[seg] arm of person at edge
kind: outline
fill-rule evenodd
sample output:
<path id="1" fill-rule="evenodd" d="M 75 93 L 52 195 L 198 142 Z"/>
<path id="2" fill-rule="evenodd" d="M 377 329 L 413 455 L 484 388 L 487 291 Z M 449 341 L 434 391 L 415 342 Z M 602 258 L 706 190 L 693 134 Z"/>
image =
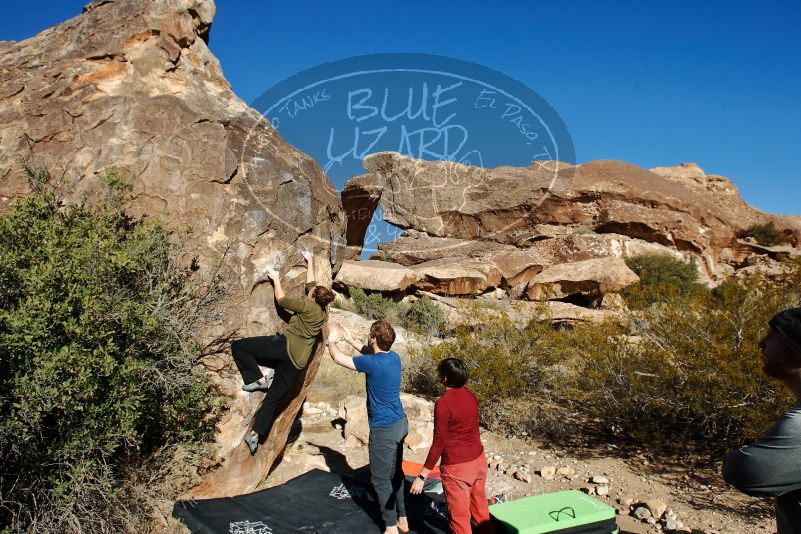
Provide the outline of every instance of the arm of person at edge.
<path id="1" fill-rule="evenodd" d="M 414 495 L 419 495 L 423 490 L 426 478 L 431 471 L 423 466 L 418 476 L 414 480 L 410 489 L 410 493 Z"/>
<path id="2" fill-rule="evenodd" d="M 767 434 L 752 444 L 731 452 L 726 456 L 722 472 L 724 480 L 746 494 L 759 497 L 778 496 L 801 489 L 801 480 L 793 461 L 801 452 L 801 441 L 797 435 L 787 431 L 792 416 L 784 414 L 777 421 Z"/>
<path id="3" fill-rule="evenodd" d="M 373 353 L 369 346 L 358 342 L 351 337 L 350 333 L 346 333 L 344 336 L 344 340 L 362 355 L 371 354 Z"/>
<path id="4" fill-rule="evenodd" d="M 285 299 L 285 293 L 281 284 L 279 273 L 274 269 L 270 267 L 266 269 L 266 273 L 272 282 L 274 287 L 274 298 L 279 305 L 288 310 L 297 313 L 302 312 L 305 304 L 302 299 Z M 313 261 L 313 255 L 311 251 L 303 250 L 302 254 L 307 263 L 307 284 L 315 281 L 315 275 Z"/>
<path id="5" fill-rule="evenodd" d="M 338 340 L 338 336 L 330 332 L 327 326 L 323 329 L 323 334 L 327 341 L 327 345 L 329 353 L 334 362 L 341 366 L 355 371 L 356 367 L 352 357 L 346 355 L 335 345 Z"/>
<path id="6" fill-rule="evenodd" d="M 270 266 L 265 269 L 265 273 L 271 281 L 274 287 L 274 297 L 276 301 L 280 301 L 285 295 L 284 291 L 281 284 L 279 272 Z"/>
<path id="7" fill-rule="evenodd" d="M 307 284 L 315 281 L 315 270 L 313 258 L 313 252 L 307 249 L 303 249 L 301 253 L 303 257 L 307 264 L 307 269 L 306 282 Z"/>
<path id="8" fill-rule="evenodd" d="M 431 446 L 424 465 L 419 474 L 415 479 L 410 489 L 410 493 L 416 495 L 421 493 L 424 487 L 425 479 L 432 470 L 425 465 L 434 466 L 441 457 L 443 445 L 443 441 L 447 426 L 447 414 L 442 403 L 436 403 L 434 413 L 434 434 Z"/>

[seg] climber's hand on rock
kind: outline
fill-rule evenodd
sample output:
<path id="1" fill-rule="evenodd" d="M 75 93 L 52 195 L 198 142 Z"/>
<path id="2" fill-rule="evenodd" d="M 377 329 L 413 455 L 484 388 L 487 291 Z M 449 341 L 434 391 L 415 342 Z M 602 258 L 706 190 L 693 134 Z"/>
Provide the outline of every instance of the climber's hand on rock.
<path id="1" fill-rule="evenodd" d="M 278 272 L 273 266 L 269 265 L 264 267 L 263 271 L 267 277 L 273 280 L 277 279 L 279 277 L 279 273 Z"/>
<path id="2" fill-rule="evenodd" d="M 329 328 L 326 336 L 328 343 L 336 343 L 340 341 L 342 337 L 342 334 L 340 328 L 336 326 L 332 327 L 334 328 Z"/>
<path id="3" fill-rule="evenodd" d="M 343 336 L 345 340 L 354 343 L 358 343 L 358 341 L 356 337 L 352 331 L 346 327 L 342 327 L 344 331 Z"/>
<path id="4" fill-rule="evenodd" d="M 312 250 L 307 248 L 304 248 L 301 250 L 301 254 L 307 264 L 311 262 L 313 258 L 313 254 Z"/>

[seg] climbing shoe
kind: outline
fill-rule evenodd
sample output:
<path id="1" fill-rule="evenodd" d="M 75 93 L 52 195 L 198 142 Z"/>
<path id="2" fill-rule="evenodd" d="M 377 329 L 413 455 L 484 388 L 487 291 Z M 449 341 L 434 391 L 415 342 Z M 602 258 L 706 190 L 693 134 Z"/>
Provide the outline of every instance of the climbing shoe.
<path id="1" fill-rule="evenodd" d="M 257 433 L 253 431 L 251 431 L 245 436 L 244 440 L 248 447 L 252 456 L 255 454 L 258 448 L 259 442 L 258 444 L 259 437 Z"/>
<path id="2" fill-rule="evenodd" d="M 266 391 L 268 390 L 274 376 L 274 369 L 269 369 L 267 373 L 259 380 L 253 382 L 242 386 L 242 390 L 247 392 L 262 391 Z"/>

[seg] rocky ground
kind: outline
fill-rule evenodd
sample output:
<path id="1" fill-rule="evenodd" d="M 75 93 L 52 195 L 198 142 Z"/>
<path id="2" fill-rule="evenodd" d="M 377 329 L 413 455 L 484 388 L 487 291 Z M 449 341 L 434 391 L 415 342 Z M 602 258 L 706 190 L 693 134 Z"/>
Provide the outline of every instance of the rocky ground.
<path id="1" fill-rule="evenodd" d="M 692 461 L 677 465 L 640 451 L 625 449 L 622 444 L 586 443 L 579 445 L 561 446 L 529 437 L 510 438 L 484 430 L 482 436 L 491 466 L 488 484 L 488 495 L 504 495 L 512 499 L 534 494 L 572 489 L 588 492 L 617 509 L 619 526 L 622 533 L 650 533 L 662 531 L 744 534 L 771 533 L 775 530 L 770 503 L 744 496 L 726 486 L 715 469 L 695 466 Z M 339 406 L 348 395 L 337 386 L 321 381 L 310 388 L 302 419 L 302 431 L 261 487 L 278 485 L 315 467 L 345 474 L 368 464 L 366 447 L 345 439 L 341 426 Z M 406 452 L 406 459 L 422 463 L 427 452 L 427 446 Z M 653 517 L 658 514 L 662 517 L 658 521 Z"/>

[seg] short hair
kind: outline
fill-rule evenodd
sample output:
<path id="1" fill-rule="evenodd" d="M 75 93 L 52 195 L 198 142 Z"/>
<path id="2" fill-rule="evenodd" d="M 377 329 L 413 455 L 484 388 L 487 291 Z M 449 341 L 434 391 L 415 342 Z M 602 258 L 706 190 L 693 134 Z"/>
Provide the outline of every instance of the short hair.
<path id="1" fill-rule="evenodd" d="M 395 340 L 396 335 L 394 329 L 389 323 L 383 320 L 378 320 L 371 325 L 369 335 L 376 340 L 377 345 L 382 351 L 386 351 L 390 349 Z"/>
<path id="2" fill-rule="evenodd" d="M 790 308 L 776 314 L 769 322 L 770 327 L 779 337 L 787 349 L 786 362 L 796 368 L 801 368 L 801 308 Z"/>
<path id="3" fill-rule="evenodd" d="M 329 289 L 323 286 L 315 286 L 312 291 L 312 296 L 316 303 L 322 307 L 322 308 L 326 308 L 335 298 L 335 294 Z"/>
<path id="4" fill-rule="evenodd" d="M 445 358 L 438 364 L 437 371 L 439 376 L 444 382 L 445 386 L 453 388 L 462 388 L 467 382 L 469 377 L 469 373 L 466 365 L 463 360 L 456 358 Z"/>

